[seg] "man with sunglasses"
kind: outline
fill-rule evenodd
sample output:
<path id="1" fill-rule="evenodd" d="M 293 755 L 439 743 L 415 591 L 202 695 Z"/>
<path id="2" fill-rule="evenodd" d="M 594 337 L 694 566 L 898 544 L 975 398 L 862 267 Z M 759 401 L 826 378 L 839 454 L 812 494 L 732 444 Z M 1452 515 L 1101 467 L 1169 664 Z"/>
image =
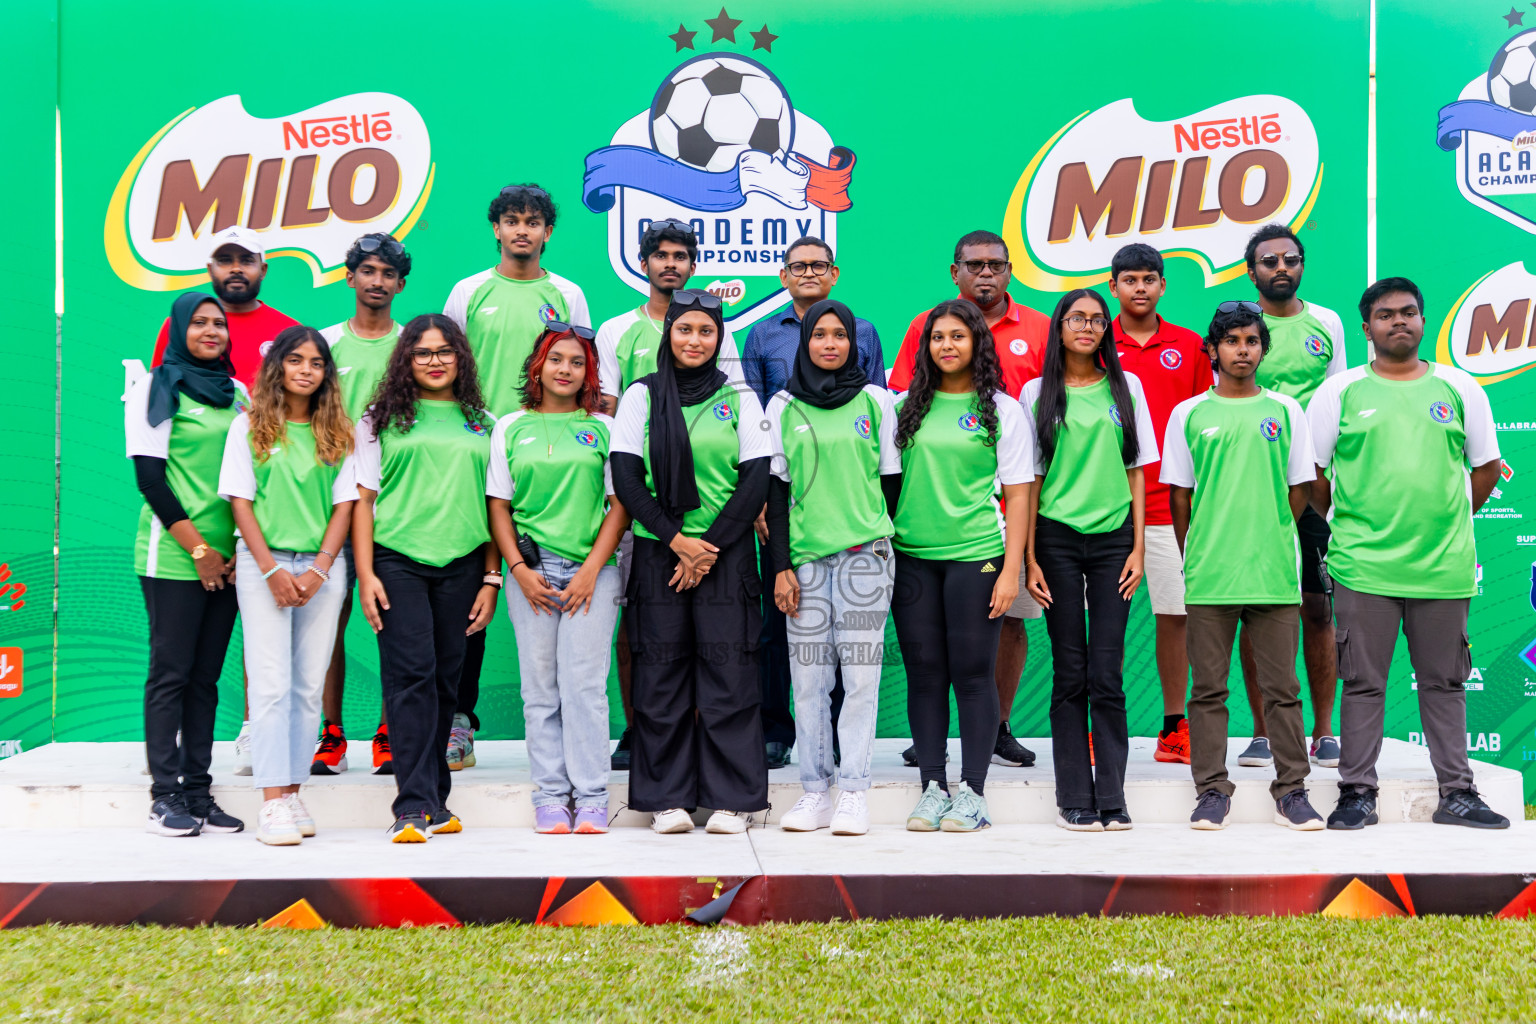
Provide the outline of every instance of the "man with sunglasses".
<path id="1" fill-rule="evenodd" d="M 345 254 L 346 283 L 355 293 L 353 316 L 320 332 L 330 346 L 346 411 L 355 424 L 361 419 L 386 369 L 401 329 L 392 316 L 392 300 L 404 289 L 412 260 L 400 242 L 384 231 L 359 237 Z M 341 609 L 331 662 L 326 674 L 322 698 L 321 735 L 310 770 L 311 775 L 336 775 L 349 769 L 342 713 L 346 674 L 345 633 L 350 618 L 356 575 L 349 538 L 344 544 L 348 593 Z M 381 706 L 381 718 L 371 744 L 373 774 L 392 774 L 392 758 Z"/>
<path id="2" fill-rule="evenodd" d="M 950 272 L 961 297 L 979 306 L 993 335 L 1007 394 L 1017 399 L 1026 383 L 1040 375 L 1050 323 L 1049 316 L 1016 302 L 1008 293 L 1012 268 L 1005 241 L 993 232 L 978 229 L 963 236 L 956 244 Z M 1028 593 L 1021 568 L 1018 596 L 1003 617 L 995 669 L 1001 720 L 992 762 L 1003 766 L 1033 766 L 1036 756 L 1013 737 L 1009 720 L 1028 653 L 1028 639 L 1023 620 L 1040 618 L 1044 612 Z M 928 313 L 926 309 L 911 321 L 890 374 L 889 385 L 894 392 L 910 389 L 918 347 L 927 341 L 921 337 Z M 903 755 L 908 766 L 916 766 L 915 748 L 909 747 Z"/>
<path id="3" fill-rule="evenodd" d="M 1255 286 L 1273 346 L 1258 370 L 1257 382 L 1261 387 L 1296 399 L 1305 409 L 1324 380 L 1346 369 L 1345 338 L 1341 320 L 1336 312 L 1299 298 L 1305 262 L 1305 248 L 1291 227 L 1273 222 L 1257 230 L 1248 241 L 1245 253 L 1248 276 Z M 1298 520 L 1302 563 L 1302 646 L 1314 719 L 1309 757 L 1320 766 L 1338 766 L 1340 754 L 1339 742 L 1331 728 L 1338 681 L 1334 631 L 1323 566 L 1329 543 L 1329 524 L 1309 505 Z M 1254 739 L 1238 757 L 1240 766 L 1269 766 L 1273 761 L 1251 649 L 1246 636 L 1239 644 L 1247 694 L 1254 721 Z"/>
<path id="4" fill-rule="evenodd" d="M 458 282 L 451 291 L 443 312 L 464 329 L 476 362 L 483 396 L 490 412 L 499 417 L 516 411 L 519 407 L 523 367 L 536 339 L 552 320 L 591 327 L 586 299 L 578 285 L 543 268 L 541 260 L 556 223 L 558 209 L 547 191 L 535 184 L 521 184 L 504 187 L 490 203 L 488 215 L 500 258 L 497 266 Z"/>

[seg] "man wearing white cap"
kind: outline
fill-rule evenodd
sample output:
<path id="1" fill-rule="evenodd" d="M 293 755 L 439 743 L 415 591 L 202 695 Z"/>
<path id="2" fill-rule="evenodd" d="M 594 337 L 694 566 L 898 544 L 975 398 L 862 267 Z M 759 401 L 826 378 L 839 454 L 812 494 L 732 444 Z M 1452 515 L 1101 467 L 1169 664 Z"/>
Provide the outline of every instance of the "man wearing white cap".
<path id="1" fill-rule="evenodd" d="M 212 237 L 208 266 L 213 290 L 224 305 L 230 338 L 230 353 L 234 366 L 236 379 L 249 386 L 253 383 L 266 347 L 285 327 L 296 325 L 296 321 L 259 300 L 258 296 L 267 268 L 262 245 L 255 231 L 236 225 L 219 232 Z M 169 319 L 160 328 L 152 365 L 161 363 L 168 337 Z"/>

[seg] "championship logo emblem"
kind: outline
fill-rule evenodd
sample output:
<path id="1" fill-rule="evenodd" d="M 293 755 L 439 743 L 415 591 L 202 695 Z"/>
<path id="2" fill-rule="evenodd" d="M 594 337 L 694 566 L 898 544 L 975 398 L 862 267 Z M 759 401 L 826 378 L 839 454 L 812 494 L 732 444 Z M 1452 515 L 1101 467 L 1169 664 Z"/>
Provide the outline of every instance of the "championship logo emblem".
<path id="1" fill-rule="evenodd" d="M 966 413 L 959 418 L 958 423 L 961 429 L 970 432 L 975 432 L 979 431 L 981 425 L 979 419 L 975 413 Z"/>
<path id="2" fill-rule="evenodd" d="M 1450 405 L 1443 401 L 1437 401 L 1432 403 L 1429 410 L 1431 418 L 1436 422 L 1442 424 L 1447 424 L 1451 422 L 1454 417 L 1454 411 Z"/>
<path id="3" fill-rule="evenodd" d="M 1267 417 L 1260 422 L 1259 426 L 1259 430 L 1261 434 L 1267 441 L 1274 442 L 1278 440 L 1281 435 L 1282 429 L 1281 425 L 1278 420 L 1272 417 Z"/>
<path id="4" fill-rule="evenodd" d="M 1458 189 L 1468 201 L 1490 213 L 1529 232 L 1536 233 L 1536 171 L 1533 167 L 1533 152 L 1536 148 L 1536 29 L 1515 34 L 1493 53 L 1488 69 L 1471 80 L 1455 100 L 1440 109 L 1436 140 L 1441 149 L 1455 152 L 1455 172 Z"/>
<path id="5" fill-rule="evenodd" d="M 581 429 L 574 436 L 578 444 L 591 448 L 596 448 L 598 445 L 598 437 L 595 431 L 588 429 Z"/>
<path id="6" fill-rule="evenodd" d="M 649 287 L 638 257 L 639 238 L 653 221 L 675 218 L 691 224 L 698 239 L 698 275 L 729 307 L 727 327 L 738 330 L 787 298 L 778 278 L 788 243 L 801 236 L 816 235 L 836 247 L 837 215 L 852 207 L 848 192 L 855 160 L 852 150 L 836 144 L 826 129 L 792 104 L 785 84 L 765 65 L 738 53 L 712 52 L 689 58 L 661 77 L 648 107 L 620 125 L 609 143 L 586 157 L 583 200 L 590 211 L 607 215 L 609 261 L 620 278 L 643 294 Z M 710 19 L 715 41 L 735 41 L 736 20 Z M 673 38 L 679 50 L 692 47 L 693 33 L 682 29 Z"/>
<path id="7" fill-rule="evenodd" d="M 1315 357 L 1323 357 L 1325 353 L 1325 344 L 1322 338 L 1314 334 L 1307 337 L 1304 342 L 1304 347 L 1309 354 Z"/>
<path id="8" fill-rule="evenodd" d="M 854 428 L 856 433 L 859 438 L 867 440 L 871 437 L 871 422 L 868 415 L 859 415 L 854 422 Z"/>
<path id="9" fill-rule="evenodd" d="M 1111 404 L 1108 409 L 1108 414 L 1111 421 L 1118 427 L 1122 427 L 1123 425 L 1121 413 L 1117 405 Z"/>
<path id="10" fill-rule="evenodd" d="M 550 303 L 543 303 L 538 310 L 538 315 L 542 323 L 547 326 L 552 322 L 559 320 L 559 313 Z"/>
<path id="11" fill-rule="evenodd" d="M 1175 349 L 1166 349 L 1159 355 L 1159 360 L 1162 366 L 1169 370 L 1177 370 L 1182 364 L 1182 355 Z"/>
<path id="12" fill-rule="evenodd" d="M 716 404 L 712 410 L 713 414 L 717 420 L 724 421 L 729 421 L 732 417 L 732 409 L 728 402 L 723 401 Z"/>
<path id="13" fill-rule="evenodd" d="M 466 431 L 481 437 L 487 436 L 486 428 L 478 422 L 467 421 L 462 425 Z"/>

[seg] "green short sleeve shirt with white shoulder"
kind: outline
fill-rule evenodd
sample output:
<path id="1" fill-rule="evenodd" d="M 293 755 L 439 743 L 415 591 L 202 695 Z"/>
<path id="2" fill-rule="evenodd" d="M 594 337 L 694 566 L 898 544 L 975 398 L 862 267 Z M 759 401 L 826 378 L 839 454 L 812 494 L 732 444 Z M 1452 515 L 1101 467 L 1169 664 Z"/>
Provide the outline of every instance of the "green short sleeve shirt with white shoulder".
<path id="1" fill-rule="evenodd" d="M 1303 312 L 1291 318 L 1263 315 L 1271 337 L 1271 350 L 1264 355 L 1256 374 L 1256 383 L 1263 388 L 1294 398 L 1305 408 L 1320 385 L 1328 378 L 1347 368 L 1345 337 L 1341 319 L 1335 311 L 1310 303 L 1304 303 Z"/>
<path id="2" fill-rule="evenodd" d="M 132 385 L 125 402 L 126 453 L 130 458 L 142 455 L 165 459 L 168 486 L 206 543 L 226 558 L 233 556 L 235 531 L 231 505 L 220 497 L 218 488 L 225 444 L 230 426 L 250 402 L 245 389 L 236 381 L 236 399 L 225 409 L 203 404 L 182 392 L 175 415 L 155 427 L 150 426 L 147 419 L 148 398 L 152 377 L 148 374 Z M 198 580 L 196 564 L 145 503 L 140 512 L 135 548 L 135 572 L 140 576 L 159 579 Z"/>
<path id="3" fill-rule="evenodd" d="M 348 415 L 355 424 L 365 413 L 379 383 L 385 375 L 389 359 L 399 339 L 400 325 L 393 322 L 389 334 L 376 339 L 362 339 L 352 332 L 349 320 L 322 330 L 322 335 L 330 346 L 333 359 L 336 365 L 344 405 Z"/>
<path id="4" fill-rule="evenodd" d="M 1440 364 L 1427 364 L 1427 372 L 1417 379 L 1401 381 L 1382 378 L 1366 365 L 1329 379 L 1316 393 L 1309 408 L 1317 464 L 1325 469 L 1333 487 L 1329 520 L 1332 532 L 1326 564 L 1334 579 L 1359 592 L 1397 598 L 1457 599 L 1477 595 L 1476 564 L 1469 469 L 1500 460 L 1495 423 L 1485 390 L 1464 370 Z"/>
<path id="5" fill-rule="evenodd" d="M 616 398 L 623 395 L 628 386 L 657 369 L 657 360 L 661 347 L 662 322 L 654 319 L 641 309 L 633 309 L 604 322 L 597 330 L 594 345 L 598 357 L 601 392 Z M 731 382 L 744 381 L 742 363 L 732 332 L 726 331 L 722 337 L 717 364 Z"/>
<path id="6" fill-rule="evenodd" d="M 252 449 L 249 416 L 243 413 L 233 421 L 227 436 L 219 480 L 219 493 L 227 502 L 237 498 L 252 501 L 254 516 L 268 548 L 306 553 L 319 552 L 335 505 L 357 500 L 354 461 L 349 455 L 331 465 L 318 461 L 313 427 L 308 423 L 285 423 L 284 435 L 261 457 Z"/>
<path id="7" fill-rule="evenodd" d="M 491 457 L 486 480 L 486 495 L 510 501 L 517 533 L 531 537 L 539 546 L 574 562 L 584 562 L 594 546 L 613 493 L 608 459 L 613 421 L 605 415 L 590 416 L 583 412 L 552 414 L 521 410 L 499 420 L 491 436 Z"/>
<path id="8" fill-rule="evenodd" d="M 772 397 L 766 412 L 773 455 L 771 473 L 791 486 L 789 530 L 792 565 L 796 567 L 894 533 L 878 477 L 901 473 L 901 458 L 894 441 L 895 411 L 892 395 L 884 388 L 868 384 L 855 398 L 834 409 L 824 409 L 796 399 L 783 390 Z"/>
<path id="9" fill-rule="evenodd" d="M 1184 550 L 1185 603 L 1193 605 L 1300 604 L 1300 543 L 1289 502 L 1289 487 L 1315 480 L 1310 437 L 1304 412 L 1296 399 L 1265 389 L 1248 398 L 1223 398 L 1212 389 L 1175 407 L 1165 437 L 1160 480 L 1168 485 L 1193 489 L 1191 519 Z"/>
<path id="10" fill-rule="evenodd" d="M 992 396 L 998 419 L 997 443 L 987 446 L 986 433 L 976 409 L 977 394 L 934 392 L 931 406 L 905 449 L 901 449 L 902 485 L 894 522 L 894 547 L 904 554 L 929 560 L 978 561 L 1000 557 L 1005 551 L 1004 520 L 997 499 L 999 485 L 1027 484 L 1033 480 L 1035 456 L 1032 436 L 1019 403 L 1003 392 Z M 898 412 L 908 398 L 896 405 Z"/>

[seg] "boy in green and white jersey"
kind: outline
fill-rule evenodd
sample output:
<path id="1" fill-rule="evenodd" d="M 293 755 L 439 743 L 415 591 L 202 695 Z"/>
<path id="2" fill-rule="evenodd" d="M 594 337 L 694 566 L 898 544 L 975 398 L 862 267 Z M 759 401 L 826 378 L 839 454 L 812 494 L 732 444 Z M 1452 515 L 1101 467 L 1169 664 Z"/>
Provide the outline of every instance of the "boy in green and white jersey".
<path id="1" fill-rule="evenodd" d="M 1478 795 L 1466 751 L 1465 684 L 1471 669 L 1467 632 L 1469 601 L 1477 592 L 1473 516 L 1498 482 L 1502 462 L 1489 401 L 1481 386 L 1463 370 L 1422 361 L 1417 354 L 1424 328 L 1422 294 L 1410 280 L 1390 277 L 1368 287 L 1358 307 L 1376 356 L 1370 363 L 1330 379 L 1318 390 L 1309 409 L 1317 464 L 1327 471 L 1316 500 L 1327 512 L 1337 539 L 1326 566 L 1332 579 L 1342 680 L 1340 798 L 1327 826 L 1354 830 L 1377 822 L 1375 763 L 1383 741 L 1386 685 L 1397 635 L 1404 633 L 1413 665 L 1423 729 L 1442 798 L 1433 821 L 1482 828 L 1508 828 L 1508 819 L 1489 808 Z"/>
<path id="2" fill-rule="evenodd" d="M 1277 769 L 1270 790 L 1276 804 L 1275 822 L 1297 830 L 1321 830 L 1324 821 L 1306 800 L 1305 783 L 1309 768 L 1295 663 L 1299 638 L 1300 570 L 1296 518 L 1307 502 L 1315 474 L 1305 414 L 1296 399 L 1258 386 L 1255 373 L 1272 345 L 1259 305 L 1251 302 L 1222 302 L 1206 336 L 1206 350 L 1218 372 L 1218 384 L 1205 394 L 1181 402 L 1172 412 L 1164 442 L 1161 479 L 1170 486 L 1170 509 L 1184 558 L 1188 648 L 1193 676 L 1189 710 L 1191 767 L 1199 798 L 1190 822 L 1194 829 L 1223 829 L 1235 788 L 1226 771 L 1228 675 L 1238 624 L 1250 639 L 1266 719 L 1271 729 Z"/>

